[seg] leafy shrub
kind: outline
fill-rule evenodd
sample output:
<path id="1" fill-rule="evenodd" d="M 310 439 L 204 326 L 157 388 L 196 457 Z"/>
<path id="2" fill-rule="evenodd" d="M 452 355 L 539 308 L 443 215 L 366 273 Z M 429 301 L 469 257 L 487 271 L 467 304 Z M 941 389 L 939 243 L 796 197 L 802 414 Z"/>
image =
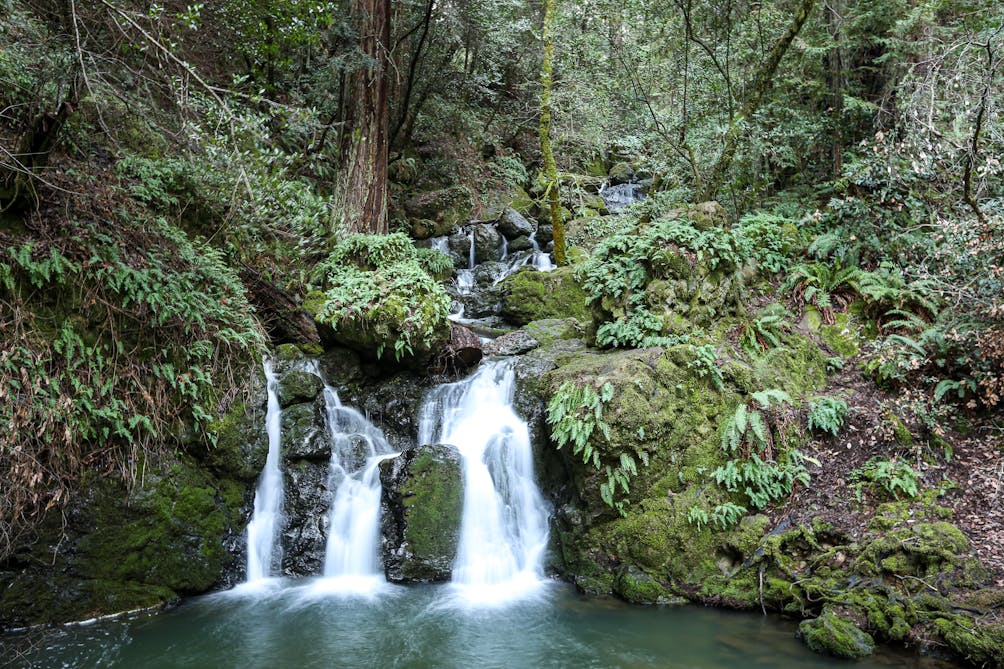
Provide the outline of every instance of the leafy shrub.
<path id="1" fill-rule="evenodd" d="M 813 430 L 818 430 L 836 435 L 844 423 L 848 410 L 846 402 L 842 399 L 830 397 L 822 397 L 810 403 L 808 418 L 808 429 Z"/>

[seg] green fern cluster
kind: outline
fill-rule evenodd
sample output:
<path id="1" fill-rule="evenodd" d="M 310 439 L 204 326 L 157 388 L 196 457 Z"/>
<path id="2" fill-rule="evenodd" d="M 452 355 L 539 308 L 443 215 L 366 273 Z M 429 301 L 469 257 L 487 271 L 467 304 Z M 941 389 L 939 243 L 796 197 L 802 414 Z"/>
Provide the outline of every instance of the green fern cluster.
<path id="1" fill-rule="evenodd" d="M 863 466 L 852 472 L 850 479 L 859 501 L 862 496 L 863 489 L 867 487 L 878 491 L 883 495 L 892 497 L 898 500 L 901 495 L 907 498 L 916 497 L 919 492 L 920 483 L 918 473 L 908 464 L 899 460 L 890 460 L 876 456 L 867 461 Z"/>
<path id="2" fill-rule="evenodd" d="M 72 234 L 55 244 L 28 242 L 7 248 L 0 258 L 0 328 L 5 334 L 5 345 L 0 353 L 0 423 L 5 426 L 0 450 L 9 455 L 0 465 L 6 493 L 0 496 L 0 514 L 10 522 L 0 529 L 0 555 L 11 528 L 23 525 L 40 508 L 65 501 L 73 482 L 90 461 L 120 467 L 128 477 L 141 460 L 140 453 L 155 444 L 167 444 L 186 429 L 204 430 L 245 382 L 249 361 L 264 351 L 264 338 L 240 281 L 216 249 L 189 241 L 184 234 L 160 219 L 140 225 L 118 221 L 76 225 Z"/>
<path id="3" fill-rule="evenodd" d="M 592 464 L 595 469 L 606 473 L 607 480 L 600 485 L 600 494 L 604 503 L 624 514 L 624 501 L 615 499 L 618 486 L 624 495 L 630 492 L 630 479 L 637 474 L 637 464 L 633 454 L 625 452 L 616 453 L 613 464 L 605 463 L 595 443 L 597 432 L 607 442 L 610 437 L 610 427 L 603 419 L 603 407 L 613 398 L 614 386 L 608 382 L 602 384 L 598 389 L 588 385 L 582 386 L 573 382 L 564 382 L 549 401 L 547 408 L 547 421 L 551 428 L 551 434 L 559 449 L 568 444 L 572 445 L 574 455 L 581 456 L 585 464 Z M 644 466 L 648 464 L 648 453 L 638 450 L 638 456 Z"/>
<path id="4" fill-rule="evenodd" d="M 789 495 L 794 483 L 809 484 L 809 476 L 803 462 L 806 458 L 800 451 L 782 449 L 783 442 L 774 412 L 792 403 L 790 396 L 781 390 L 767 389 L 752 394 L 752 402 L 740 404 L 722 426 L 721 445 L 724 452 L 732 457 L 722 466 L 712 472 L 712 478 L 729 492 L 743 494 L 753 509 L 760 509 Z"/>
<path id="5" fill-rule="evenodd" d="M 598 327 L 597 342 L 600 346 L 623 347 L 639 347 L 664 345 L 666 325 L 661 316 L 651 311 L 645 300 L 645 288 L 651 280 L 693 271 L 693 265 L 701 265 L 709 271 L 733 272 L 744 263 L 751 253 L 751 244 L 741 231 L 716 229 L 700 230 L 684 218 L 672 216 L 647 223 L 624 233 L 611 235 L 597 244 L 590 259 L 578 268 L 577 277 L 587 289 L 593 302 L 612 314 L 612 319 Z"/>
<path id="6" fill-rule="evenodd" d="M 316 310 L 316 317 L 337 331 L 344 329 L 368 330 L 374 334 L 377 357 L 381 357 L 389 347 L 397 360 L 434 348 L 448 330 L 450 301 L 442 284 L 434 275 L 443 273 L 449 259 L 439 251 L 419 252 L 405 234 L 395 233 L 388 235 L 352 235 L 338 244 L 325 261 L 318 265 L 313 276 L 314 287 L 323 290 L 323 300 Z"/>
<path id="7" fill-rule="evenodd" d="M 844 400 L 832 397 L 823 397 L 812 401 L 809 406 L 808 419 L 808 429 L 817 430 L 836 435 L 843 425 L 847 415 L 848 407 Z"/>

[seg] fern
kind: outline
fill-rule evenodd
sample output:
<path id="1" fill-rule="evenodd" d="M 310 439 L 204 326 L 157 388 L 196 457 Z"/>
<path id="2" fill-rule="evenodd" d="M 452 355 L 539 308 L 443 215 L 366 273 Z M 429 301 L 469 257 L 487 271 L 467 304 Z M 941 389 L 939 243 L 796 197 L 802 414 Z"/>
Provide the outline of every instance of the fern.
<path id="1" fill-rule="evenodd" d="M 840 399 L 831 397 L 822 397 L 810 403 L 808 418 L 808 429 L 813 430 L 819 430 L 836 435 L 844 423 L 848 410 L 846 402 Z"/>

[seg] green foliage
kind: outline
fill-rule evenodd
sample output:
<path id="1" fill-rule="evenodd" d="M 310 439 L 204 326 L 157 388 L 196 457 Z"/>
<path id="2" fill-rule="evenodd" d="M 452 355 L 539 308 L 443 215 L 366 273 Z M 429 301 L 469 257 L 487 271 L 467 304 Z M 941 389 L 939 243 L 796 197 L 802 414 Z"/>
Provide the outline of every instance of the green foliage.
<path id="1" fill-rule="evenodd" d="M 606 464 L 596 443 L 599 434 L 608 443 L 610 436 L 610 427 L 603 419 L 603 407 L 613 398 L 614 388 L 610 382 L 603 383 L 598 389 L 591 386 L 581 386 L 572 382 L 564 382 L 547 404 L 547 421 L 551 428 L 551 435 L 559 449 L 568 444 L 572 444 L 573 454 L 582 457 L 584 463 L 589 464 L 606 475 L 606 480 L 600 484 L 601 500 L 624 516 L 624 501 L 616 499 L 618 486 L 623 494 L 630 493 L 630 479 L 638 473 L 634 454 L 623 451 L 612 455 L 613 464 Z M 644 465 L 648 465 L 648 456 L 643 450 L 636 453 Z"/>
<path id="2" fill-rule="evenodd" d="M 740 232 L 720 229 L 700 230 L 688 221 L 677 216 L 671 216 L 650 223 L 642 224 L 633 230 L 608 237 L 597 244 L 590 259 L 577 269 L 577 277 L 587 289 L 593 302 L 615 316 L 597 329 L 597 343 L 602 346 L 637 347 L 671 345 L 680 341 L 666 338 L 666 325 L 660 315 L 652 312 L 645 301 L 645 288 L 652 279 L 687 276 L 697 271 L 718 272 L 734 272 L 750 254 L 750 242 Z"/>
<path id="3" fill-rule="evenodd" d="M 916 497 L 919 492 L 919 475 L 910 465 L 897 459 L 891 460 L 876 456 L 871 459 L 851 474 L 851 483 L 860 501 L 863 489 L 867 487 L 878 492 L 883 495 L 892 497 L 898 500 L 901 494 L 908 498 Z"/>
<path id="4" fill-rule="evenodd" d="M 711 520 L 720 530 L 726 530 L 739 524 L 742 518 L 748 511 L 746 507 L 730 502 L 726 502 L 715 506 L 711 513 Z"/>
<path id="5" fill-rule="evenodd" d="M 803 463 L 804 457 L 797 449 L 790 450 L 783 447 L 786 424 L 781 412 L 792 402 L 790 396 L 778 389 L 767 389 L 751 394 L 752 402 L 740 404 L 721 427 L 721 448 L 731 459 L 711 473 L 714 481 L 730 492 L 742 494 L 753 509 L 760 509 L 789 495 L 794 483 L 809 484 L 809 475 Z M 736 510 L 732 508 L 722 512 L 722 518 L 736 516 Z"/>
<path id="6" fill-rule="evenodd" d="M 695 505 L 690 507 L 688 510 L 687 519 L 688 523 L 696 527 L 698 531 L 699 531 L 710 522 L 710 517 L 707 511 L 700 507 Z"/>
<path id="7" fill-rule="evenodd" d="M 745 215 L 739 222 L 739 228 L 743 236 L 750 240 L 757 265 L 771 275 L 787 271 L 791 265 L 796 252 L 804 243 L 797 226 L 798 220 L 775 214 L 764 212 L 757 212 Z"/>
<path id="8" fill-rule="evenodd" d="M 3 449 L 12 458 L 5 463 L 6 492 L 0 499 L 4 516 L 12 522 L 0 535 L 0 555 L 10 532 L 42 508 L 67 501 L 71 484 L 91 461 L 113 462 L 127 474 L 135 470 L 140 451 L 167 443 L 185 426 L 202 431 L 244 382 L 247 364 L 264 349 L 264 339 L 239 279 L 217 250 L 189 239 L 161 219 L 139 223 L 114 221 L 74 224 L 72 234 L 56 243 L 28 242 L 8 248 L 0 261 L 0 302 L 8 345 L 0 354 L 0 420 L 7 428 Z"/>
<path id="9" fill-rule="evenodd" d="M 821 262 L 805 263 L 795 266 L 791 271 L 782 289 L 791 291 L 797 302 L 815 305 L 820 311 L 825 322 L 832 323 L 834 308 L 845 304 L 849 295 L 853 294 L 856 279 L 860 278 L 861 270 L 855 266 L 842 267 L 839 261 L 832 265 Z"/>
<path id="10" fill-rule="evenodd" d="M 721 370 L 716 363 L 717 359 L 717 351 L 713 344 L 699 346 L 691 345 L 690 349 L 695 358 L 688 363 L 688 368 L 692 369 L 702 378 L 709 377 L 715 389 L 720 391 L 724 389 L 723 375 Z"/>
<path id="11" fill-rule="evenodd" d="M 758 354 L 764 351 L 781 346 L 782 342 L 782 332 L 785 328 L 791 315 L 781 304 L 773 303 L 758 311 L 751 319 L 745 321 L 740 324 L 740 344 L 746 351 L 752 355 Z"/>
<path id="12" fill-rule="evenodd" d="M 813 430 L 818 430 L 836 435 L 844 423 L 848 408 L 844 400 L 832 397 L 823 397 L 810 402 L 808 417 L 808 429 Z"/>
<path id="13" fill-rule="evenodd" d="M 450 300 L 442 284 L 430 275 L 430 269 L 441 269 L 443 265 L 442 254 L 419 253 L 403 233 L 386 235 L 352 235 L 336 245 L 327 259 L 316 267 L 313 276 L 313 286 L 324 291 L 325 299 L 315 314 L 318 320 L 331 326 L 335 331 L 351 338 L 356 345 L 372 344 L 377 357 L 382 357 L 388 346 L 392 349 L 396 360 L 432 350 L 448 326 Z"/>

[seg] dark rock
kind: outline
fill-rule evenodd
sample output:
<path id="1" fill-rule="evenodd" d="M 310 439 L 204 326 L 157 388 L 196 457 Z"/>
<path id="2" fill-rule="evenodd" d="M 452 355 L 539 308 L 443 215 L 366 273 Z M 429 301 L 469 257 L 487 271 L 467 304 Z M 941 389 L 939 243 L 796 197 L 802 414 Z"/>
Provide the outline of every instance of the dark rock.
<path id="1" fill-rule="evenodd" d="M 329 460 L 331 453 L 331 445 L 326 431 L 323 399 L 319 398 L 315 403 L 293 405 L 281 413 L 281 449 L 285 460 L 309 459 L 314 460 Z"/>
<path id="2" fill-rule="evenodd" d="M 463 503 L 463 482 L 460 455 L 452 445 L 426 445 L 407 450 L 397 457 L 380 463 L 380 475 L 383 488 L 382 499 L 382 552 L 387 579 L 394 582 L 427 582 L 449 580 L 458 544 Z"/>
<path id="3" fill-rule="evenodd" d="M 501 219 L 498 224 L 498 230 L 507 238 L 511 240 L 523 236 L 529 237 L 534 231 L 534 225 L 525 216 L 513 209 L 506 209 L 503 214 Z"/>
<path id="4" fill-rule="evenodd" d="M 314 374 L 304 371 L 297 370 L 286 373 L 279 380 L 277 395 L 280 407 L 284 409 L 294 404 L 311 402 L 323 391 L 323 382 Z"/>
<path id="5" fill-rule="evenodd" d="M 504 262 L 492 261 L 488 261 L 478 264 L 474 271 L 474 279 L 476 284 L 480 287 L 489 287 L 495 284 L 503 275 L 507 268 Z"/>
<path id="6" fill-rule="evenodd" d="M 328 463 L 303 460 L 286 463 L 284 470 L 284 514 L 287 521 L 281 536 L 283 554 L 281 565 L 282 573 L 287 576 L 308 576 L 322 573 L 326 546 L 327 526 L 332 494 L 328 487 L 330 471 Z"/>
<path id="7" fill-rule="evenodd" d="M 510 254 L 522 251 L 526 251 L 533 248 L 533 244 L 531 240 L 528 236 L 522 235 L 524 236 L 519 236 L 511 240 L 508 245 L 508 250 Z"/>
<path id="8" fill-rule="evenodd" d="M 543 246 L 553 241 L 553 226 L 550 224 L 542 224 L 538 226 L 535 237 L 539 245 Z"/>
<path id="9" fill-rule="evenodd" d="M 608 178 L 610 184 L 614 185 L 628 183 L 632 181 L 634 177 L 634 170 L 632 166 L 629 162 L 623 161 L 615 164 L 609 169 Z"/>
<path id="10" fill-rule="evenodd" d="M 469 232 L 463 231 L 449 235 L 448 242 L 451 257 L 454 261 L 455 267 L 459 269 L 470 268 L 470 255 L 472 240 Z"/>
<path id="11" fill-rule="evenodd" d="M 482 347 L 480 338 L 470 329 L 454 322 L 451 326 L 451 338 L 449 343 L 437 356 L 430 367 L 435 373 L 454 372 L 465 370 L 478 364 L 483 357 Z"/>
<path id="12" fill-rule="evenodd" d="M 473 225 L 474 235 L 475 257 L 476 263 L 482 263 L 488 261 L 496 261 L 500 259 L 501 255 L 503 242 L 502 236 L 494 226 L 490 224 L 479 224 L 474 226 Z"/>

